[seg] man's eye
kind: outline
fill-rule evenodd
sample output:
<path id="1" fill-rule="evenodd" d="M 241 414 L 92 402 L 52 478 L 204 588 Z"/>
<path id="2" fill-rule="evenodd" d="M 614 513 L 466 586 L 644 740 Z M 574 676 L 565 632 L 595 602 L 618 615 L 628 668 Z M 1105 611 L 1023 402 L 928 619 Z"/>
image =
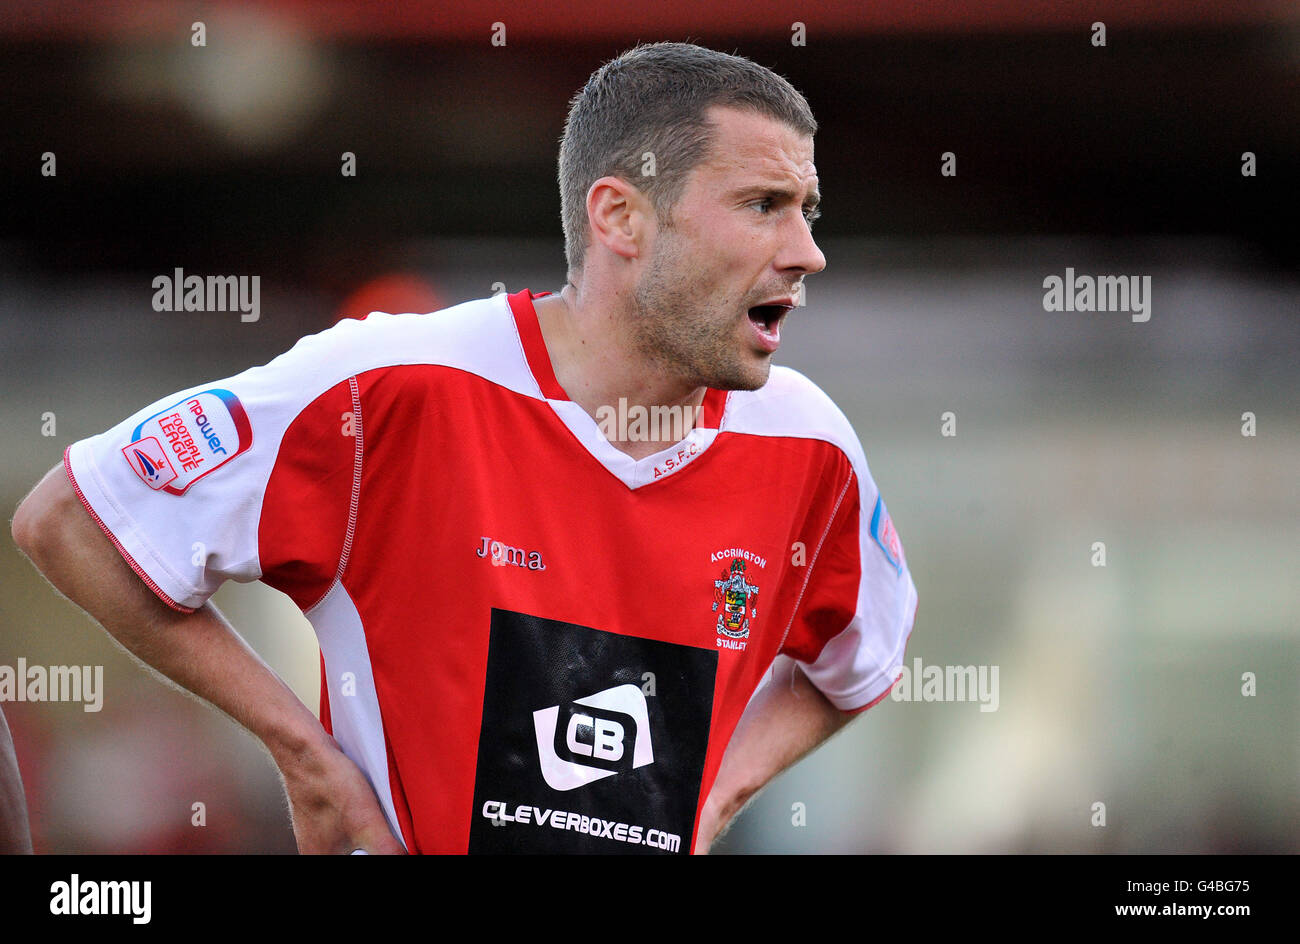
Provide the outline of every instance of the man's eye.
<path id="1" fill-rule="evenodd" d="M 750 204 L 759 211 L 761 215 L 769 215 L 774 205 L 774 200 L 771 198 L 764 198 Z M 810 225 L 821 217 L 821 211 L 815 207 L 807 207 L 802 210 L 806 222 Z"/>

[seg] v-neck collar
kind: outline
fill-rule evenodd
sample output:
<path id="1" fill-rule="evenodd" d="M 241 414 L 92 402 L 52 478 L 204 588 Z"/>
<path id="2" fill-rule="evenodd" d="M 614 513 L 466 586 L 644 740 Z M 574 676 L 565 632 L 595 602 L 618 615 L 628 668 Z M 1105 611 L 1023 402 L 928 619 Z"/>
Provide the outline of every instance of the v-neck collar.
<path id="1" fill-rule="evenodd" d="M 676 473 L 702 455 L 718 434 L 729 392 L 711 388 L 707 389 L 695 425 L 683 440 L 642 459 L 634 459 L 609 443 L 591 416 L 580 406 L 570 399 L 557 380 L 532 299 L 548 296 L 549 292 L 534 293 L 526 289 L 506 296 L 528 367 L 542 395 L 570 431 L 593 457 L 612 474 L 634 489 Z"/>

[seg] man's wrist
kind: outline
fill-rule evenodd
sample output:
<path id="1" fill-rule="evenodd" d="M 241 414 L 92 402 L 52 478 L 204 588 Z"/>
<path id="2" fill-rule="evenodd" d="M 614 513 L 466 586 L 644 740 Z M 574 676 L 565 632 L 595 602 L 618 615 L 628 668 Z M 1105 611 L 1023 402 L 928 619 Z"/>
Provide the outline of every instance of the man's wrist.
<path id="1" fill-rule="evenodd" d="M 286 723 L 284 718 L 279 718 L 267 731 L 254 731 L 272 756 L 276 764 L 286 776 L 309 772 L 320 767 L 320 758 L 322 753 L 338 749 L 336 743 L 304 706 L 299 703 L 302 712 L 293 712 L 291 723 Z"/>

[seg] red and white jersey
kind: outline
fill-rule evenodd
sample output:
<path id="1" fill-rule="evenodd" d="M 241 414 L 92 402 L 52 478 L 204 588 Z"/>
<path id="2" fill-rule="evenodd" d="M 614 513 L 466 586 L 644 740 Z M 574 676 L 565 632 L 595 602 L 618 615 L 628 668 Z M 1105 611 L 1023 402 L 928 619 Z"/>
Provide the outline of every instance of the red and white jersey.
<path id="1" fill-rule="evenodd" d="M 897 677 L 917 598 L 901 546 L 850 424 L 824 393 L 800 374 L 778 366 L 757 392 L 708 390 L 698 421 L 681 442 L 638 461 L 619 451 L 556 381 L 528 291 L 423 315 L 371 314 L 308 337 L 265 366 L 164 398 L 107 432 L 69 446 L 64 464 L 85 505 L 150 589 L 177 610 L 197 609 L 226 579 L 263 581 L 291 596 L 316 629 L 323 658 L 322 721 L 373 784 L 394 832 L 411 852 L 521 851 L 690 852 L 698 815 L 739 717 L 779 652 L 796 658 L 827 699 L 846 712 L 880 701 Z"/>

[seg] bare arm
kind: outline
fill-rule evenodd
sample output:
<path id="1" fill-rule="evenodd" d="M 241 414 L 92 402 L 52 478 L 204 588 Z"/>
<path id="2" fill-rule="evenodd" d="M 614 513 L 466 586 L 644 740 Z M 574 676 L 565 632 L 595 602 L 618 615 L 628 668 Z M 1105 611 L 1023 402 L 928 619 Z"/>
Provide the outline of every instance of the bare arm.
<path id="1" fill-rule="evenodd" d="M 19 769 L 11 737 L 4 716 L 0 712 L 0 854 L 28 854 L 33 852 L 24 793 Z"/>
<path id="2" fill-rule="evenodd" d="M 295 835 L 300 851 L 345 853 L 359 847 L 373 853 L 403 851 L 389 830 L 378 801 L 361 771 L 345 756 L 309 710 L 210 603 L 190 615 L 173 610 L 156 597 L 136 575 L 80 503 L 61 465 L 54 467 L 17 509 L 12 527 L 15 542 L 57 589 L 95 618 L 127 650 L 177 684 L 219 708 L 264 742 L 282 773 L 291 806 Z"/>
<path id="3" fill-rule="evenodd" d="M 773 666 L 774 675 L 755 696 L 745 711 L 728 745 L 716 780 L 702 810 L 695 852 L 703 855 L 742 808 L 766 783 L 805 756 L 852 720 L 855 715 L 841 711 L 827 700 L 792 659 L 779 655 Z"/>

